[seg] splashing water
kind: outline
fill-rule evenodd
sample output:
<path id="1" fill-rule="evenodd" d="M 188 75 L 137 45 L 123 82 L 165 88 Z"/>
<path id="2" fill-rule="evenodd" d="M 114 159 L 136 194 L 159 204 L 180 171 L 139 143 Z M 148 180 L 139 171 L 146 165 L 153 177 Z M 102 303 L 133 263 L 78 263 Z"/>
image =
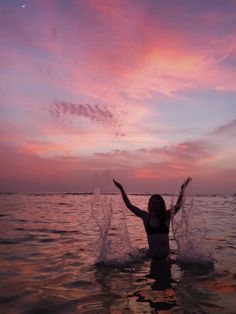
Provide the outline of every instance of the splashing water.
<path id="1" fill-rule="evenodd" d="M 115 196 L 102 194 L 101 195 L 99 187 L 95 187 L 93 198 L 91 202 L 91 212 L 92 218 L 97 227 L 99 235 L 94 247 L 94 251 L 96 255 L 96 261 L 99 263 L 111 263 L 116 264 L 127 263 L 133 258 L 137 259 L 138 255 L 138 250 L 134 248 L 131 244 L 127 227 L 126 221 L 125 212 L 120 204 L 114 197 Z M 113 212 L 113 207 L 115 207 L 115 212 Z"/>
<path id="2" fill-rule="evenodd" d="M 212 255 L 207 245 L 206 236 L 207 238 L 207 231 L 204 220 L 199 211 L 194 217 L 194 211 L 193 200 L 188 204 L 184 203 L 177 216 L 171 215 L 171 220 L 173 235 L 175 240 L 177 244 L 177 254 L 180 261 L 184 263 L 193 263 L 202 264 L 211 263 L 213 260 Z"/>
<path id="3" fill-rule="evenodd" d="M 97 261 L 100 261 L 105 260 L 109 251 L 110 244 L 111 244 L 109 239 L 108 238 L 108 233 L 110 229 L 111 225 L 112 211 L 112 206 L 108 199 L 104 195 L 104 200 L 103 200 L 101 195 L 100 194 L 100 189 L 97 187 L 94 192 L 94 200 L 91 201 L 91 209 L 92 217 L 98 228 L 99 234 L 98 240 L 95 242 L 94 251 L 98 251 L 99 255 L 98 256 Z"/>

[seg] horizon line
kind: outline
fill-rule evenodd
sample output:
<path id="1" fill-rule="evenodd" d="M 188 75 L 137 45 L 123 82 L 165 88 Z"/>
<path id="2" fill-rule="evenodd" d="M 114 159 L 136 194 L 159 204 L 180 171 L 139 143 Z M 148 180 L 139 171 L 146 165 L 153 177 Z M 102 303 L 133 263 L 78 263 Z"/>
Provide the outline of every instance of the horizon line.
<path id="1" fill-rule="evenodd" d="M 96 193 L 92 192 L 4 192 L 0 191 L 0 194 L 13 194 L 32 195 L 36 195 L 49 194 L 47 195 L 58 194 L 77 195 L 92 195 Z M 192 193 L 190 194 L 186 193 L 186 196 L 214 196 L 227 195 L 236 196 L 236 193 Z M 129 192 L 126 194 L 131 195 L 153 195 L 153 193 L 149 192 Z M 101 192 L 98 194 L 105 195 L 122 195 L 118 192 Z M 169 196 L 177 195 L 180 193 L 171 193 L 165 192 L 163 193 L 159 193 L 160 195 Z"/>

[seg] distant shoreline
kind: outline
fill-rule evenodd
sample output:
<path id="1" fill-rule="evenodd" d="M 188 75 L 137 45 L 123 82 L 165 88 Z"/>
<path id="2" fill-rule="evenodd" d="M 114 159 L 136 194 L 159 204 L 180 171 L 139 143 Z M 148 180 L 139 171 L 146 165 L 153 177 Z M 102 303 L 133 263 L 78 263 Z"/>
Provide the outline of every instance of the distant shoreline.
<path id="1" fill-rule="evenodd" d="M 92 195 L 95 193 L 91 192 L 0 192 L 0 195 L 29 195 L 33 196 L 52 195 Z M 206 197 L 229 196 L 236 196 L 236 193 L 230 194 L 232 193 L 209 193 L 203 194 L 200 193 L 196 194 L 190 194 L 185 196 L 191 196 Z M 145 193 L 128 193 L 128 195 L 145 196 L 149 196 L 153 194 L 154 193 L 143 192 Z M 165 196 L 176 196 L 179 194 L 171 193 L 160 193 L 160 195 Z M 111 192 L 105 193 L 102 192 L 99 194 L 104 195 L 120 195 L 120 193 L 115 193 Z"/>

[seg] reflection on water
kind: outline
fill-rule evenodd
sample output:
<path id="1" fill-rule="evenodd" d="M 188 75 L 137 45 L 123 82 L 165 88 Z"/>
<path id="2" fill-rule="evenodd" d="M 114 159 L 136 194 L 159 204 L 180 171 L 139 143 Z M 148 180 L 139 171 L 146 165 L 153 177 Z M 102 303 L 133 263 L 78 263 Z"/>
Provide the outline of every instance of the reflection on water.
<path id="1" fill-rule="evenodd" d="M 208 230 L 207 240 L 214 253 L 214 263 L 184 263 L 179 260 L 173 234 L 170 233 L 171 261 L 158 261 L 147 259 L 146 254 L 147 242 L 142 223 L 129 212 L 125 212 L 119 196 L 112 196 L 112 213 L 111 224 L 108 235 L 112 242 L 110 254 L 116 254 L 122 247 L 125 237 L 120 236 L 119 230 L 128 230 L 129 241 L 136 251 L 130 255 L 128 260 L 96 264 L 97 254 L 94 245 L 99 237 L 100 231 L 91 215 L 91 203 L 95 201 L 93 195 L 56 194 L 52 195 L 13 195 L 1 195 L 0 230 L 0 313 L 98 313 L 235 313 L 236 271 L 235 249 L 236 245 L 235 229 L 235 203 L 231 196 L 205 197 L 196 197 L 194 201 L 193 216 L 197 223 L 198 213 L 204 207 L 203 213 Z M 132 195 L 132 201 L 145 210 L 148 196 Z M 171 202 L 171 197 L 166 197 L 167 204 Z M 94 216 L 99 209 L 94 206 Z M 117 252 L 112 250 L 117 242 Z"/>
<path id="2" fill-rule="evenodd" d="M 177 305 L 177 300 L 175 295 L 175 291 L 172 286 L 172 284 L 174 281 L 171 276 L 171 261 L 164 259 L 160 261 L 153 259 L 150 264 L 150 272 L 144 277 L 153 279 L 153 281 L 147 286 L 143 290 L 137 291 L 134 295 L 138 297 L 137 301 L 142 302 L 147 302 L 151 308 L 159 311 L 163 310 L 169 310 Z"/>
<path id="3" fill-rule="evenodd" d="M 160 291 L 168 289 L 171 287 L 171 262 L 169 259 L 165 259 L 159 260 L 153 259 L 151 263 L 150 272 L 146 277 L 148 278 L 152 278 L 156 281 L 151 285 L 152 289 L 153 290 Z"/>

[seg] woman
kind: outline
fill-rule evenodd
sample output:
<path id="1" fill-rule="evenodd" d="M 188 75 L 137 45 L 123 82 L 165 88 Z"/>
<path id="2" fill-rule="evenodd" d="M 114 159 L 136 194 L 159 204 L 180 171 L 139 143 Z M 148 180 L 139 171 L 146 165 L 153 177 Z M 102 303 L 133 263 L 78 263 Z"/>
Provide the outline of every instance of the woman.
<path id="1" fill-rule="evenodd" d="M 121 192 L 125 205 L 137 216 L 143 220 L 144 225 L 147 235 L 149 247 L 149 252 L 152 257 L 160 259 L 163 258 L 167 258 L 170 250 L 169 245 L 169 231 L 171 216 L 171 210 L 175 215 L 181 207 L 183 200 L 184 192 L 187 186 L 192 179 L 189 176 L 184 182 L 181 187 L 180 193 L 176 205 L 170 210 L 166 210 L 165 200 L 159 195 L 155 194 L 150 197 L 148 204 L 148 212 L 140 209 L 132 204 L 129 199 L 122 185 L 118 182 L 113 179 L 113 181 L 116 186 Z"/>

